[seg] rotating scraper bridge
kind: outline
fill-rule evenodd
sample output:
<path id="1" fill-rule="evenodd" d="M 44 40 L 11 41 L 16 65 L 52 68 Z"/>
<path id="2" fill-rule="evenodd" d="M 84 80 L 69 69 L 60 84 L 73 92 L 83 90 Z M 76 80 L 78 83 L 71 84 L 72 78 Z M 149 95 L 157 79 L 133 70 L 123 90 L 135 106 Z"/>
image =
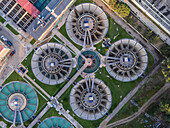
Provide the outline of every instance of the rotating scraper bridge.
<path id="1" fill-rule="evenodd" d="M 79 45 L 83 46 L 83 48 L 80 52 L 77 48 L 76 51 L 79 51 L 74 59 L 68 48 L 64 45 L 56 43 L 46 43 L 36 48 L 31 60 L 31 66 L 34 76 L 43 83 L 51 86 L 59 84 L 67 80 L 67 84 L 53 97 L 50 97 L 50 100 L 47 105 L 31 123 L 27 128 L 32 128 L 47 111 L 52 107 L 53 107 L 69 120 L 67 121 L 59 117 L 50 117 L 39 123 L 39 128 L 46 127 L 55 127 L 70 128 L 74 127 L 68 122 L 69 121 L 76 127 L 83 127 L 66 112 L 58 101 L 62 94 L 69 88 L 71 84 L 75 84 L 70 93 L 70 105 L 74 113 L 79 117 L 86 120 L 97 120 L 107 114 L 112 104 L 112 95 L 110 90 L 106 84 L 101 80 L 95 78 L 95 72 L 104 65 L 109 74 L 114 78 L 120 81 L 127 82 L 135 80 L 144 74 L 146 68 L 148 63 L 148 56 L 143 46 L 135 40 L 129 39 L 123 39 L 113 43 L 109 48 L 105 56 L 99 55 L 101 54 L 96 51 L 94 46 L 102 40 L 107 33 L 108 27 L 109 26 L 107 16 L 100 7 L 90 3 L 84 3 L 73 8 L 69 14 L 66 21 L 66 30 L 70 38 Z M 13 122 L 13 127 L 17 123 L 21 123 L 21 125 L 35 113 L 38 103 L 37 96 L 33 89 L 33 88 L 22 82 L 13 82 L 4 86 L 0 93 L 0 108 L 1 106 L 0 112 L 4 119 L 10 122 Z M 78 70 L 72 78 L 68 78 L 71 72 L 76 66 Z M 73 82 L 80 76 L 84 78 L 77 83 Z M 69 46 L 68 42 L 67 46 Z"/>

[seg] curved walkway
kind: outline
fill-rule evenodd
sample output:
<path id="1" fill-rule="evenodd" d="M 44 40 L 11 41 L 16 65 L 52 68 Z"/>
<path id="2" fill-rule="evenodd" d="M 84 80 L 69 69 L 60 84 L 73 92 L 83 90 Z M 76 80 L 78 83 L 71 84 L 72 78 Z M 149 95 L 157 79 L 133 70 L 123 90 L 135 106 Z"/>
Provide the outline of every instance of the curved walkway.
<path id="1" fill-rule="evenodd" d="M 121 120 L 114 122 L 106 126 L 106 128 L 110 128 L 115 127 L 119 125 L 121 125 L 131 121 L 138 117 L 141 113 L 145 111 L 151 104 L 155 102 L 155 100 L 159 98 L 163 93 L 169 89 L 170 89 L 170 83 L 166 83 L 162 88 L 149 99 L 138 111 L 139 112 L 137 112 L 130 116 Z"/>

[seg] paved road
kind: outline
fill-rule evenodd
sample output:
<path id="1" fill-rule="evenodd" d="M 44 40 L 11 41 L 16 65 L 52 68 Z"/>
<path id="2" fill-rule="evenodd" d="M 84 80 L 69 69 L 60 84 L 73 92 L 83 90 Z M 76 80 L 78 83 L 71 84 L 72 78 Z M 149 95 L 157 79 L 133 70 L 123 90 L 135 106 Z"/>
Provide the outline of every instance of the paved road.
<path id="1" fill-rule="evenodd" d="M 3 35 L 14 44 L 13 45 L 16 52 L 12 57 L 10 56 L 8 61 L 5 65 L 1 72 L 0 73 L 0 84 L 2 84 L 5 80 L 13 71 L 9 66 L 9 65 L 13 65 L 11 66 L 16 67 L 20 62 L 21 64 L 21 62 L 24 57 L 26 53 L 25 48 L 21 44 L 15 37 L 10 31 L 9 33 L 9 30 L 0 23 L 0 27 L 2 30 L 0 32 L 0 36 Z"/>
<path id="2" fill-rule="evenodd" d="M 137 112 L 130 116 L 121 120 L 114 122 L 106 126 L 106 128 L 109 128 L 116 127 L 116 126 L 124 124 L 133 120 L 136 118 L 143 112 L 153 103 L 166 91 L 169 89 L 170 89 L 170 83 L 166 83 L 162 88 L 149 99 L 138 111 L 139 112 Z"/>

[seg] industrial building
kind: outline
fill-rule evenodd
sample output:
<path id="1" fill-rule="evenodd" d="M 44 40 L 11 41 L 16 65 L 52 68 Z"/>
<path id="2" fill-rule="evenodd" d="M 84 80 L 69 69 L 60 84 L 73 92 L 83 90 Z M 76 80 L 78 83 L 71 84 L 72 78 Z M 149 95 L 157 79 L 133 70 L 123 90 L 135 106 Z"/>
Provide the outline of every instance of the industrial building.
<path id="1" fill-rule="evenodd" d="M 13 123 L 11 127 L 15 127 L 16 125 L 16 123 L 22 125 L 19 127 L 24 127 L 23 121 L 24 122 L 28 120 L 33 116 L 37 109 L 38 104 L 38 100 L 36 92 L 34 91 L 32 87 L 31 87 L 25 83 L 16 81 L 13 82 L 7 83 L 8 84 L 4 85 L 0 92 L 0 113 L 3 118 L 7 121 L 11 123 Z"/>
<path id="2" fill-rule="evenodd" d="M 0 3 L 0 10 L 1 8 L 3 12 L 9 17 L 20 27 L 21 27 L 25 32 L 28 27 L 39 14 L 40 12 L 32 3 L 27 0 L 2 0 Z"/>
<path id="3" fill-rule="evenodd" d="M 9 17 L 20 27 L 26 32 L 28 32 L 37 40 L 41 40 L 46 37 L 46 36 L 60 21 L 64 15 L 64 14 L 68 12 L 69 8 L 72 6 L 75 1 L 76 0 L 2 0 L 0 3 L 0 9 Z"/>
<path id="4" fill-rule="evenodd" d="M 84 48 L 87 47 L 91 47 L 96 44 L 100 42 L 105 36 L 108 30 L 108 20 L 106 15 L 102 9 L 96 5 L 91 3 L 84 3 L 77 6 L 72 10 L 67 18 L 66 25 L 66 29 L 69 36 L 73 41 L 79 45 L 83 46 Z"/>
<path id="5" fill-rule="evenodd" d="M 28 32 L 37 40 L 41 40 L 46 37 L 46 36 L 60 21 L 64 15 L 68 11 L 75 1 L 76 0 L 51 0 L 48 5 L 44 8 L 38 16 L 33 22 L 27 29 Z"/>
<path id="6" fill-rule="evenodd" d="M 136 41 L 131 39 L 121 39 L 111 45 L 108 50 L 106 54 L 106 68 L 109 74 L 116 79 L 122 81 L 126 82 L 135 80 L 141 76 L 145 71 L 147 67 L 148 63 L 148 58 L 147 53 L 142 45 Z"/>
<path id="7" fill-rule="evenodd" d="M 73 63 L 72 56 L 68 49 L 63 45 L 56 43 L 46 43 L 38 48 L 35 52 L 32 58 L 31 63 L 32 70 L 36 78 L 40 81 L 46 84 L 51 85 L 55 85 L 63 82 L 68 77 L 71 72 Z"/>
<path id="8" fill-rule="evenodd" d="M 76 115 L 83 119 L 88 120 L 96 120 L 102 117 L 107 113 L 111 106 L 112 102 L 112 98 L 110 90 L 102 81 L 98 79 L 93 77 L 93 78 L 88 77 L 78 82 L 72 89 L 70 95 L 70 104 L 73 111 Z"/>
<path id="9" fill-rule="evenodd" d="M 52 117 L 48 118 L 41 122 L 38 128 L 73 128 L 73 127 L 68 121 L 61 117 Z"/>

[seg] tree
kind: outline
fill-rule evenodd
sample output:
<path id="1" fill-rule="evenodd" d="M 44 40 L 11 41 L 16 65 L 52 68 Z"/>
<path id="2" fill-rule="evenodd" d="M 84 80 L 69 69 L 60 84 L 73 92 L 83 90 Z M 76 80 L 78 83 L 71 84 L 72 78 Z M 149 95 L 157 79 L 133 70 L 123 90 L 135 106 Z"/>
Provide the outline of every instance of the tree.
<path id="1" fill-rule="evenodd" d="M 117 12 L 120 16 L 124 18 L 125 17 L 127 17 L 130 13 L 130 8 L 128 7 L 129 6 L 124 3 L 120 2 L 121 3 L 116 4 L 114 8 L 115 12 Z"/>
<path id="2" fill-rule="evenodd" d="M 106 0 L 110 2 L 108 2 L 110 6 L 111 7 L 114 9 L 115 6 L 118 1 L 116 0 Z"/>
<path id="3" fill-rule="evenodd" d="M 169 46 L 166 44 L 162 45 L 162 46 L 160 50 L 164 56 L 167 56 L 165 57 L 170 58 L 170 46 Z"/>
<path id="4" fill-rule="evenodd" d="M 161 66 L 163 75 L 165 76 L 163 77 L 167 80 L 165 81 L 168 82 L 170 81 L 170 59 L 167 59 L 163 61 Z"/>
<path id="5" fill-rule="evenodd" d="M 167 113 L 165 114 L 170 115 L 170 108 L 169 104 L 162 105 L 164 104 L 161 102 L 160 103 L 160 107 L 161 111 Z"/>

